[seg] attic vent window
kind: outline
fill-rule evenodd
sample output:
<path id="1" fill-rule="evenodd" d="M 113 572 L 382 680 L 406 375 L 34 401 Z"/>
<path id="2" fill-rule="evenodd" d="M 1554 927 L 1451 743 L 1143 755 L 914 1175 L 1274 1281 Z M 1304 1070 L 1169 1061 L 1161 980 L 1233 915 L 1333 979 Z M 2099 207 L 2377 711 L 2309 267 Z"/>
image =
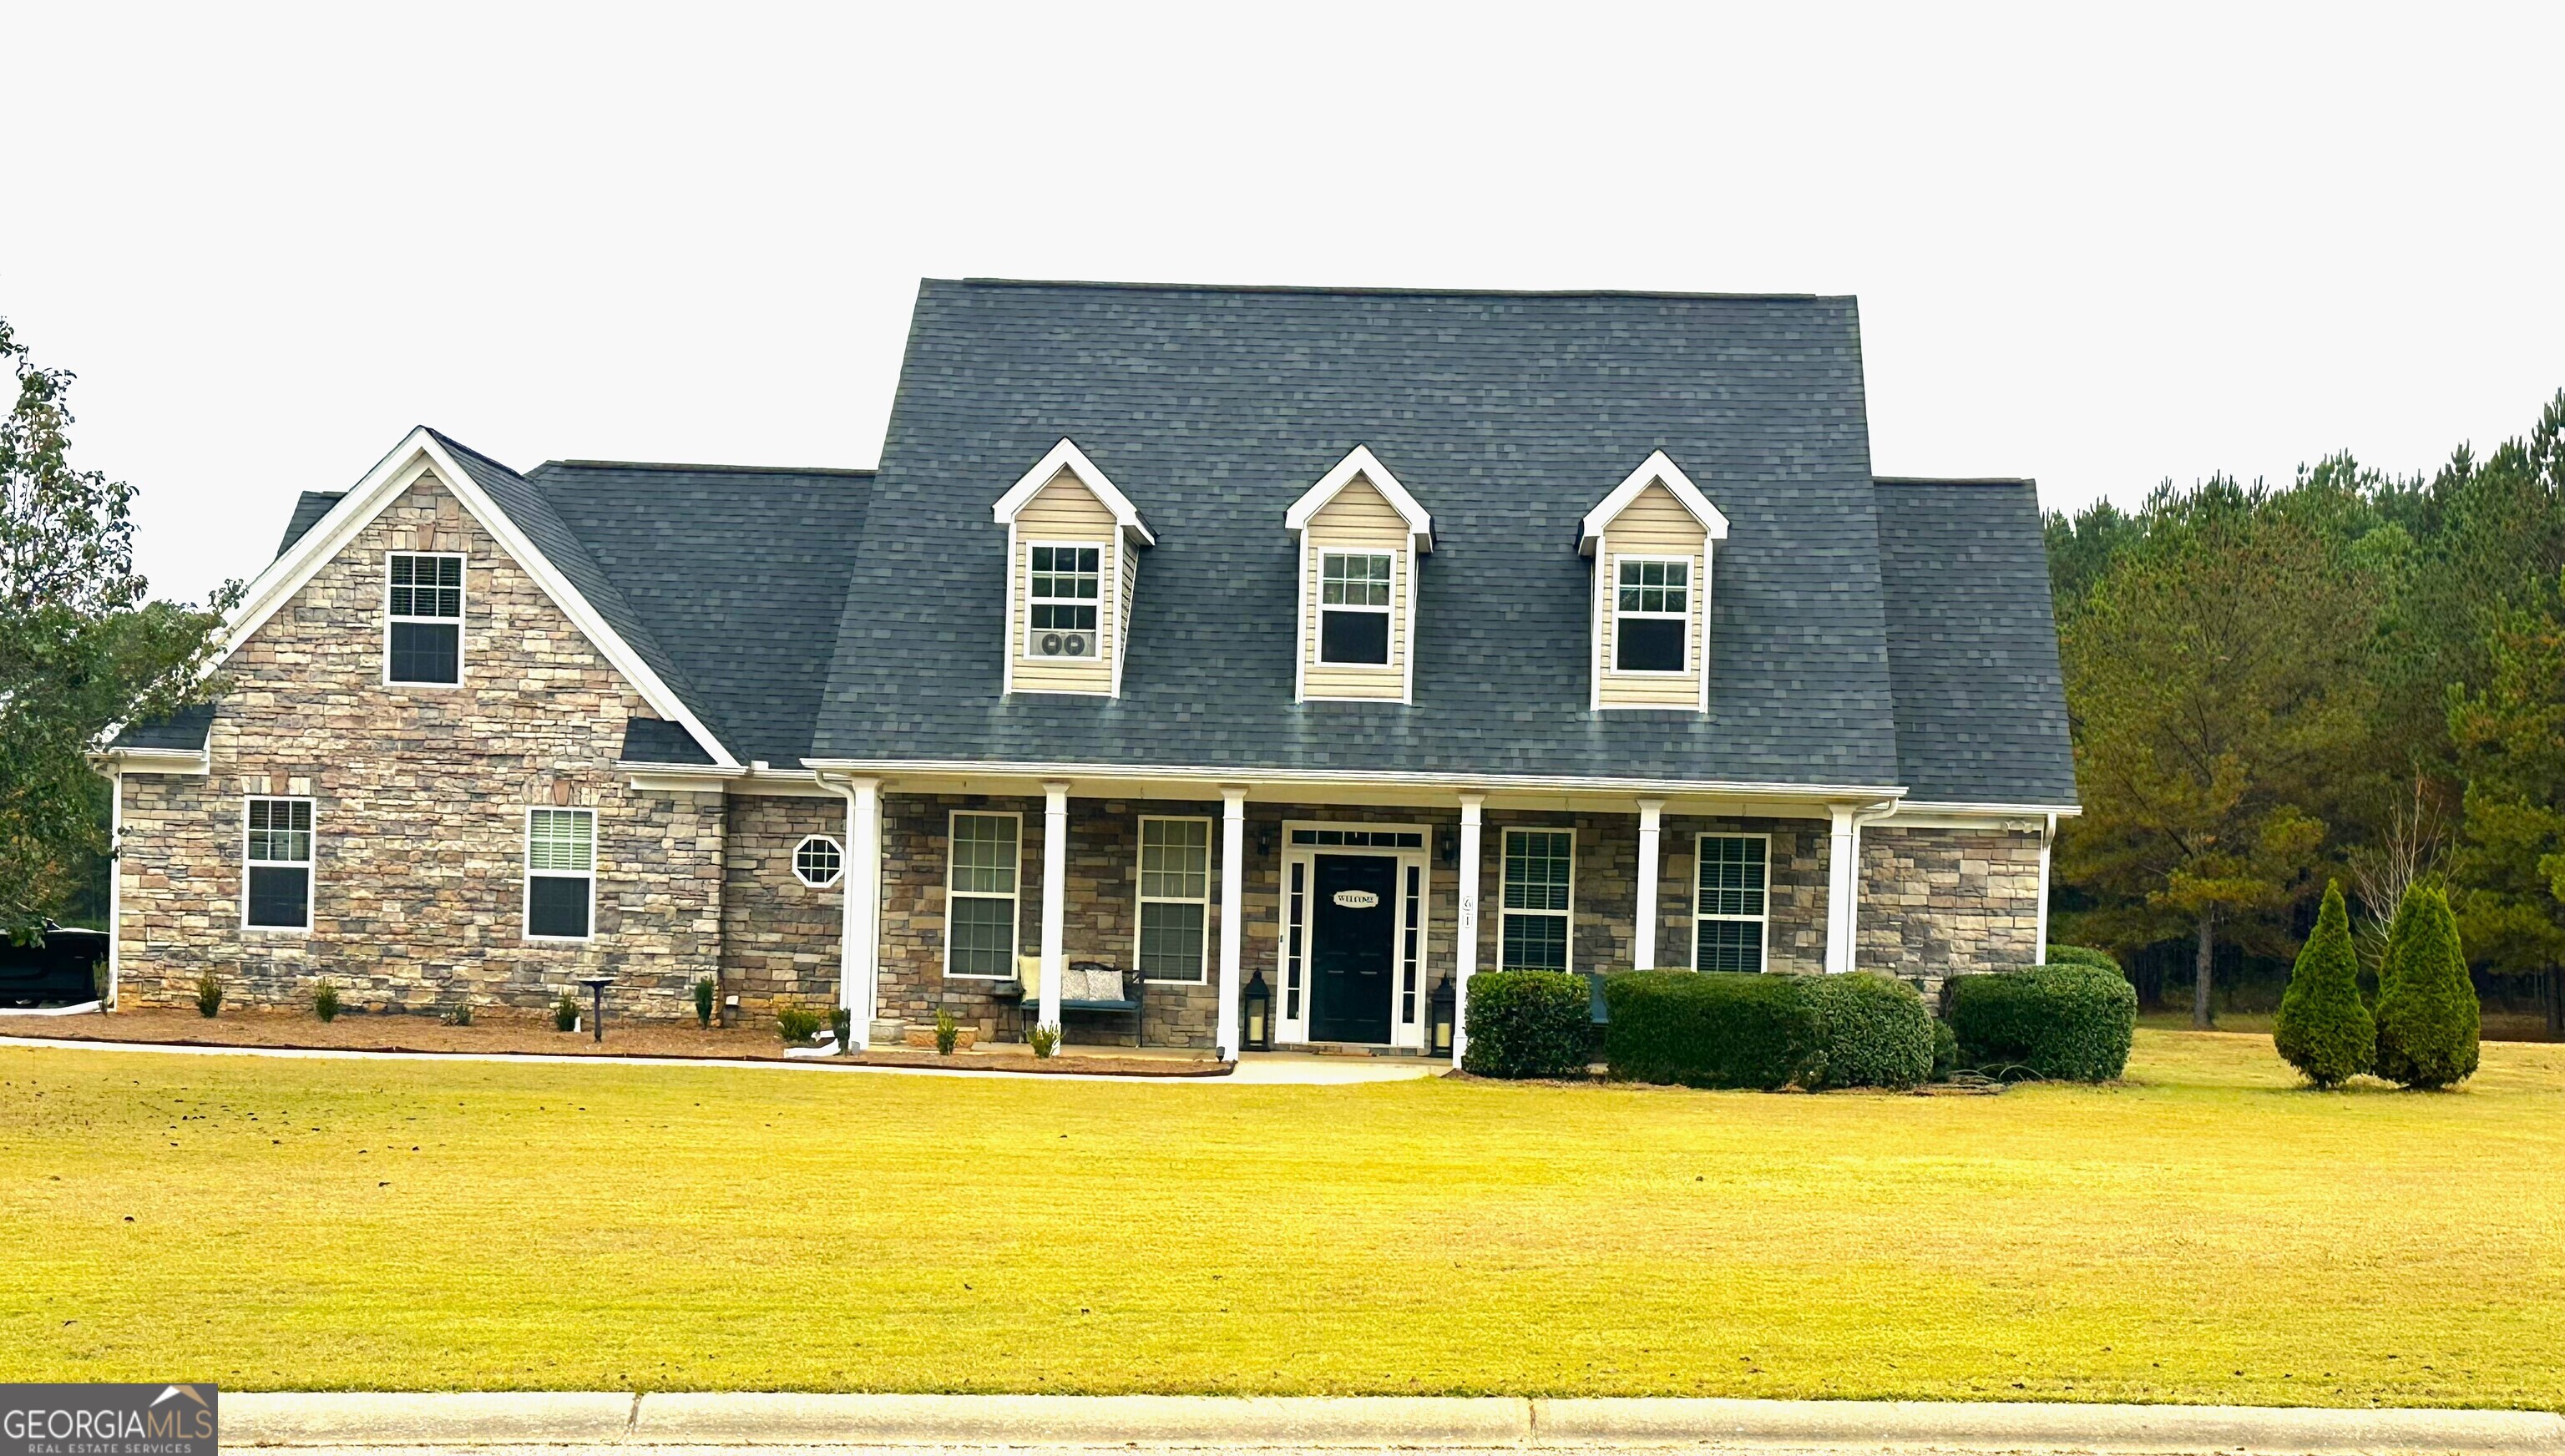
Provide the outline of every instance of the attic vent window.
<path id="1" fill-rule="evenodd" d="M 1322 556 L 1319 660 L 1324 663 L 1385 665 L 1390 661 L 1391 556 L 1384 554 L 1328 553 Z"/>
<path id="2" fill-rule="evenodd" d="M 1042 657 L 1094 657 L 1097 653 L 1101 550 L 1094 546 L 1036 546 L 1029 549 L 1031 575 L 1028 653 Z"/>
<path id="3" fill-rule="evenodd" d="M 1618 562 L 1614 666 L 1621 671 L 1683 673 L 1687 666 L 1690 567 L 1689 561 L 1622 558 Z"/>
<path id="4" fill-rule="evenodd" d="M 386 684 L 453 685 L 460 681 L 460 628 L 462 613 L 464 563 L 463 556 L 396 553 L 389 556 L 387 590 L 387 626 L 384 675 Z"/>

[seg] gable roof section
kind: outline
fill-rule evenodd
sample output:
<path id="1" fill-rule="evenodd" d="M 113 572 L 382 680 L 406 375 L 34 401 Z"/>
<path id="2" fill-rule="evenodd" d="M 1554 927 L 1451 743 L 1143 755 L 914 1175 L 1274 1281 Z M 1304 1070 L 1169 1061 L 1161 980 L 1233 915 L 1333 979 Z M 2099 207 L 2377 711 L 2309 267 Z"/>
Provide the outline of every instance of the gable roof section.
<path id="1" fill-rule="evenodd" d="M 111 750 L 201 752 L 207 748 L 217 700 L 209 700 L 179 710 L 163 718 L 124 725 L 107 747 Z"/>
<path id="2" fill-rule="evenodd" d="M 434 473 L 567 616 L 658 712 L 683 724 L 724 767 L 737 765 L 716 736 L 705 727 L 679 682 L 670 681 L 673 665 L 578 541 L 533 486 L 507 467 L 423 426 L 414 430 L 253 581 L 225 628 L 225 660 L 426 468 Z"/>
<path id="3" fill-rule="evenodd" d="M 1285 529 L 1304 532 L 1312 520 L 1356 478 L 1366 479 L 1407 525 L 1411 545 L 1429 554 L 1433 549 L 1432 517 L 1366 445 L 1358 445 L 1297 499 L 1285 512 Z"/>
<path id="4" fill-rule="evenodd" d="M 1661 483 L 1691 517 L 1700 523 L 1710 540 L 1725 540 L 1729 532 L 1729 521 L 1662 449 L 1653 452 L 1583 518 L 1580 524 L 1579 553 L 1592 557 L 1607 527 L 1652 484 Z"/>
<path id="5" fill-rule="evenodd" d="M 1154 545 L 1154 537 L 1136 507 L 1070 439 L 1063 437 L 1030 469 L 993 505 L 993 517 L 998 524 L 1012 524 L 1025 507 L 1063 469 L 1069 470 L 1108 511 L 1126 537 L 1140 545 Z"/>
<path id="6" fill-rule="evenodd" d="M 525 474 L 670 660 L 696 710 L 739 759 L 793 769 L 810 748 L 873 471 L 550 460 Z"/>
<path id="7" fill-rule="evenodd" d="M 1992 803 L 2068 807 L 2078 802 L 2043 538 L 2034 488 L 2029 481 L 1880 478 L 1876 489 L 1900 772 L 1912 802 Z"/>
<path id="8" fill-rule="evenodd" d="M 929 280 L 922 287 L 816 738 L 815 757 L 864 763 L 979 761 L 1233 769 L 1658 778 L 1704 783 L 1894 785 L 1897 759 L 1855 306 L 1848 298 L 1265 290 Z M 1120 698 L 1010 700 L 1002 694 L 1006 566 L 984 505 L 1064 434 L 1106 459 L 1160 536 L 1139 585 Z M 1732 527 L 1713 610 L 1711 711 L 1593 715 L 1586 708 L 1591 565 L 1575 549 L 1594 479 L 1656 449 L 1718 480 Z M 1419 572 L 1414 704 L 1293 702 L 1296 540 L 1271 513 L 1362 445 L 1401 464 L 1403 485 L 1435 508 L 1435 552 Z"/>
<path id="9" fill-rule="evenodd" d="M 324 492 L 306 491 L 301 493 L 277 551 L 279 558 L 289 551 L 342 500 L 347 492 Z"/>

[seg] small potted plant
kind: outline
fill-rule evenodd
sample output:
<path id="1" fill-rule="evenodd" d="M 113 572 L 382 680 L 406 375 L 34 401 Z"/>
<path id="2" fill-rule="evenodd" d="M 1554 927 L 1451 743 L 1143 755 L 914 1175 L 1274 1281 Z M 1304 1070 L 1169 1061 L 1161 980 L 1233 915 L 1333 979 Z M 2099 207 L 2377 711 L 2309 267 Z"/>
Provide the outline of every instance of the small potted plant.
<path id="1" fill-rule="evenodd" d="M 938 1009 L 935 1026 L 935 1049 L 940 1056 L 951 1056 L 955 1050 L 960 1034 L 960 1026 L 949 1009 Z"/>

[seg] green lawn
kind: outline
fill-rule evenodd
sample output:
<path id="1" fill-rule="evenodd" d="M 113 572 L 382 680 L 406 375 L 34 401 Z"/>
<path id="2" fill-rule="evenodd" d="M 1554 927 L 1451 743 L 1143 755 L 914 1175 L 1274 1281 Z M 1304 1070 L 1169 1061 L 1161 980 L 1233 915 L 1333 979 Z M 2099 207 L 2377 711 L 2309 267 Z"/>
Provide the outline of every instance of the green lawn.
<path id="1" fill-rule="evenodd" d="M 2565 1046 L 2487 1044 L 2482 1074 L 2455 1094 L 2297 1092 L 2262 1038 L 2145 1031 L 2128 1087 L 2019 1089 L 1998 1097 L 1819 1096 L 1413 1083 L 1331 1088 L 1071 1084 L 658 1067 L 324 1062 L 0 1048 L 0 1380 L 215 1379 L 227 1387 L 826 1388 L 892 1390 L 1638 1393 L 2565 1406 Z"/>

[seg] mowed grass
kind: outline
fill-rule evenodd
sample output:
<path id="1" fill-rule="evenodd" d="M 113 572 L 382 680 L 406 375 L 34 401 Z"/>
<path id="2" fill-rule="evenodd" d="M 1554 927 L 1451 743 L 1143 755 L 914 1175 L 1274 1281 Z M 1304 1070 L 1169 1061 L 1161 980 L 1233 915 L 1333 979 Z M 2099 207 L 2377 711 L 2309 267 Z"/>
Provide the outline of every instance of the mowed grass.
<path id="1" fill-rule="evenodd" d="M 2021 1088 L 1998 1097 L 1815 1096 L 1422 1082 L 1342 1088 L 1082 1084 L 676 1068 L 281 1060 L 0 1048 L 0 1380 L 216 1379 L 228 1388 L 746 1388 L 1116 1392 L 1671 1394 L 2557 1406 L 2565 1403 L 2565 1046 L 2486 1045 L 2481 1075 L 2453 1094 L 2298 1092 L 2263 1038 L 2143 1031 L 2129 1086 Z"/>

